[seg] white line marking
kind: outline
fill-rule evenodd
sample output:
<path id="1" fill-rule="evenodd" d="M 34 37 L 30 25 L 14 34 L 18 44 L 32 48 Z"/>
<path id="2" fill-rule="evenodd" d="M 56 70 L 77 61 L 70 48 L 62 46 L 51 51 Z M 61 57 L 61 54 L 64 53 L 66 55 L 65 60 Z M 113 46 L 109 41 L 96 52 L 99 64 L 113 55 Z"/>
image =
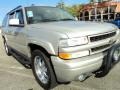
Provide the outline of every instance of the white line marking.
<path id="1" fill-rule="evenodd" d="M 25 68 L 21 66 L 22 67 L 16 66 L 11 66 L 0 64 L 0 67 L 5 68 L 9 68 L 19 70 L 24 70 Z"/>
<path id="2" fill-rule="evenodd" d="M 79 89 L 84 90 L 96 90 L 93 88 L 90 89 L 89 87 L 84 87 L 78 86 L 74 84 L 72 84 L 68 85 L 68 86 Z"/>
<path id="3" fill-rule="evenodd" d="M 29 75 L 21 73 L 10 71 L 2 69 L 0 69 L 0 71 L 12 74 L 20 76 L 29 78 L 33 79 L 35 78 L 31 75 Z"/>
<path id="4" fill-rule="evenodd" d="M 26 68 L 22 67 L 13 66 L 9 68 L 15 69 L 24 70 Z"/>

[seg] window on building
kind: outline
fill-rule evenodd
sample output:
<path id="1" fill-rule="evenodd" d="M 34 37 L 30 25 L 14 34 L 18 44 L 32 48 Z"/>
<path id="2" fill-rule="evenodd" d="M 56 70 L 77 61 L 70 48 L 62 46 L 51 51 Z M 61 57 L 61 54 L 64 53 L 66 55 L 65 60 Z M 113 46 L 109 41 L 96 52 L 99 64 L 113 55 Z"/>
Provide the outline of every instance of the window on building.
<path id="1" fill-rule="evenodd" d="M 83 20 L 83 14 L 84 13 L 80 12 L 80 18 L 78 19 Z"/>
<path id="2" fill-rule="evenodd" d="M 89 19 L 89 12 L 87 11 L 85 11 L 84 15 L 85 21 L 88 21 Z"/>
<path id="3" fill-rule="evenodd" d="M 97 9 L 97 20 L 100 21 L 101 19 L 101 13 L 99 9 Z"/>
<path id="4" fill-rule="evenodd" d="M 110 20 L 114 20 L 115 19 L 114 15 L 115 17 L 115 8 L 111 7 L 109 10 L 109 18 Z"/>
<path id="5" fill-rule="evenodd" d="M 91 12 L 91 20 L 94 21 L 96 16 L 95 11 L 95 9 L 92 9 Z"/>
<path id="6" fill-rule="evenodd" d="M 103 16 L 103 20 L 106 21 L 108 20 L 109 13 L 108 12 L 108 7 L 104 9 Z"/>

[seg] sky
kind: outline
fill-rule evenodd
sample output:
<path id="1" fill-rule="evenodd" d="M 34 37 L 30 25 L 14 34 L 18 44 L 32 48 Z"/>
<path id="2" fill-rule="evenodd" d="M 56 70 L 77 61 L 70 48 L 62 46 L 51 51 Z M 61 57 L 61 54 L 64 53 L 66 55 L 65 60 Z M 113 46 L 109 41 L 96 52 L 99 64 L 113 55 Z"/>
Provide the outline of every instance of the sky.
<path id="1" fill-rule="evenodd" d="M 1 24 L 3 19 L 6 13 L 18 6 L 21 5 L 25 6 L 29 6 L 33 4 L 37 5 L 46 6 L 56 6 L 59 1 L 60 3 L 60 0 L 1 0 L 0 3 L 0 26 Z M 63 0 L 67 6 L 68 5 L 81 4 L 83 4 L 88 3 L 90 1 L 88 0 Z"/>

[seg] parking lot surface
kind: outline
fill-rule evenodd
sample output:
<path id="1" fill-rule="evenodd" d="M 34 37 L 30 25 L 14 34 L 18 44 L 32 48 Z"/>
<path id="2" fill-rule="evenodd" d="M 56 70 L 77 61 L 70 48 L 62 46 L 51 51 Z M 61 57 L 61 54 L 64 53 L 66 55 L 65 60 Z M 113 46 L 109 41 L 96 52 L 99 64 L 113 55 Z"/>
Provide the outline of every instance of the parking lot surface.
<path id="1" fill-rule="evenodd" d="M 32 70 L 30 69 L 25 68 L 23 65 L 18 62 L 19 61 L 14 58 L 15 57 L 10 56 L 10 57 L 6 55 L 3 48 L 3 45 L 2 40 L 0 35 L 0 90 L 43 90 L 36 82 L 34 77 L 32 73 Z M 95 78 L 94 75 L 87 79 L 86 81 L 82 82 L 77 81 L 73 82 L 70 83 L 72 84 L 64 85 L 60 85 L 53 89 L 54 90 L 120 90 L 120 63 L 118 63 L 111 71 L 106 77 L 102 78 Z"/>

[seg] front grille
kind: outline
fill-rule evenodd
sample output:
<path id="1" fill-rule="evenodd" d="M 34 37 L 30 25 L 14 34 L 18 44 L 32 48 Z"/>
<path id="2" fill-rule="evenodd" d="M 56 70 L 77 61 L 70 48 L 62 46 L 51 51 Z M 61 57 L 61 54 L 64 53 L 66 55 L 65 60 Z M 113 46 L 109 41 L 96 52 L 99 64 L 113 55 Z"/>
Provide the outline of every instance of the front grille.
<path id="1" fill-rule="evenodd" d="M 106 44 L 108 45 L 105 45 L 97 47 L 91 49 L 92 52 L 96 52 L 100 50 L 106 49 L 106 48 L 110 47 L 110 44 Z"/>
<path id="2" fill-rule="evenodd" d="M 96 36 L 90 37 L 90 41 L 93 42 L 106 39 L 112 37 L 116 35 L 116 32 L 113 32 L 109 33 Z"/>

